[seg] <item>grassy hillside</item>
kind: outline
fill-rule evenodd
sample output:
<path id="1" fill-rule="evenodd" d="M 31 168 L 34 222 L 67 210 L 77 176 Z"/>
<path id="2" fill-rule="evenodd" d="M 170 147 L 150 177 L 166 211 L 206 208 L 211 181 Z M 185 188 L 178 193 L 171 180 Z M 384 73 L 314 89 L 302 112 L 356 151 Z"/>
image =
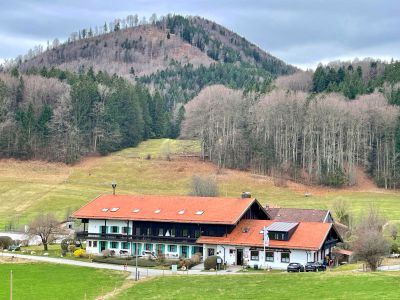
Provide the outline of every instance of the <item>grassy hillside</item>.
<path id="1" fill-rule="evenodd" d="M 187 195 L 190 190 L 190 181 L 193 174 L 211 174 L 217 177 L 221 196 L 239 196 L 242 191 L 250 191 L 262 203 L 274 206 L 316 208 L 330 208 L 333 200 L 340 197 L 351 201 L 353 211 L 357 213 L 371 203 L 376 203 L 391 220 L 400 220 L 400 193 L 364 186 L 339 190 L 315 187 L 308 187 L 289 182 L 287 187 L 276 187 L 271 178 L 233 170 L 224 170 L 220 173 L 212 163 L 200 161 L 196 158 L 182 158 L 175 154 L 199 152 L 199 145 L 195 142 L 178 140 L 160 139 L 143 142 L 136 148 L 129 148 L 105 157 L 91 157 L 74 166 L 33 161 L 0 160 L 0 231 L 10 222 L 20 226 L 24 225 L 36 214 L 42 211 L 53 211 L 61 220 L 72 212 L 98 195 L 111 192 L 111 180 L 117 180 L 117 193 Z M 311 193 L 311 197 L 304 198 L 304 192 Z M 171 162 L 166 159 L 168 153 L 172 158 Z M 147 159 L 149 154 L 152 159 Z"/>

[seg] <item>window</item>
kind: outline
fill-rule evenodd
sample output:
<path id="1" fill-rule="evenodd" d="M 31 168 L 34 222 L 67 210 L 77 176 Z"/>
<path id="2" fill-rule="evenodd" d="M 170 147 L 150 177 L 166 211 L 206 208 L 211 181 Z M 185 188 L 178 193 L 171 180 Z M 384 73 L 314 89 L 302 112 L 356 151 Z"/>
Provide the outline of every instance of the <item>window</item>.
<path id="1" fill-rule="evenodd" d="M 124 234 L 128 234 L 129 232 L 129 227 L 122 227 L 122 233 Z"/>
<path id="2" fill-rule="evenodd" d="M 236 250 L 234 249 L 230 249 L 229 252 L 230 255 L 232 255 L 236 253 Z"/>
<path id="3" fill-rule="evenodd" d="M 177 250 L 177 246 L 175 245 L 168 245 L 168 252 L 176 252 Z"/>
<path id="4" fill-rule="evenodd" d="M 160 209 L 156 209 L 154 212 L 154 213 L 158 214 L 162 211 Z"/>
<path id="5" fill-rule="evenodd" d="M 163 228 L 159 228 L 158 232 L 158 236 L 163 236 L 164 234 L 164 229 Z"/>
<path id="6" fill-rule="evenodd" d="M 208 248 L 208 256 L 211 256 L 215 255 L 215 249 L 213 248 Z"/>
<path id="7" fill-rule="evenodd" d="M 197 215 L 201 215 L 205 212 L 201 210 L 198 211 L 197 210 L 195 214 Z"/>
<path id="8" fill-rule="evenodd" d="M 281 253 L 281 262 L 285 263 L 289 263 L 290 261 L 290 253 L 283 253 L 285 252 Z"/>
<path id="9" fill-rule="evenodd" d="M 104 208 L 100 211 L 105 212 L 109 211 L 108 210 L 108 208 Z"/>
<path id="10" fill-rule="evenodd" d="M 122 249 L 129 249 L 129 243 L 127 242 L 122 242 Z"/>
<path id="11" fill-rule="evenodd" d="M 147 235 L 150 236 L 151 234 L 151 228 L 149 228 L 151 227 L 147 228 Z"/>
<path id="12" fill-rule="evenodd" d="M 118 247 L 118 242 L 111 242 L 111 248 L 117 249 Z"/>
<path id="13" fill-rule="evenodd" d="M 141 233 L 140 228 L 141 227 L 136 227 L 135 229 L 135 233 L 136 235 L 140 235 L 140 231 Z"/>
<path id="14" fill-rule="evenodd" d="M 133 213 L 137 213 L 141 210 L 137 208 L 136 208 L 132 210 Z"/>
<path id="15" fill-rule="evenodd" d="M 183 237 L 187 237 L 188 235 L 188 230 L 187 229 L 183 229 L 182 231 L 182 235 Z"/>
<path id="16" fill-rule="evenodd" d="M 265 254 L 265 261 L 270 262 L 274 262 L 274 252 L 270 251 L 266 251 Z"/>
<path id="17" fill-rule="evenodd" d="M 98 243 L 97 245 L 97 241 L 93 241 L 93 247 L 97 247 Z"/>
<path id="18" fill-rule="evenodd" d="M 176 232 L 175 228 L 172 228 L 171 231 L 171 236 L 174 237 L 176 236 Z"/>
<path id="19" fill-rule="evenodd" d="M 259 251 L 257 250 L 251 250 L 250 253 L 250 259 L 256 261 L 260 260 L 259 259 Z"/>
<path id="20" fill-rule="evenodd" d="M 154 250 L 153 249 L 153 244 L 145 244 L 145 250 L 150 251 Z"/>
<path id="21" fill-rule="evenodd" d="M 182 210 L 178 211 L 178 214 L 183 215 L 185 212 L 185 210 Z"/>
<path id="22" fill-rule="evenodd" d="M 115 207 L 111 209 L 111 212 L 115 212 L 119 210 L 120 209 Z"/>
<path id="23" fill-rule="evenodd" d="M 88 241 L 88 246 L 91 247 L 92 247 L 92 241 Z"/>
<path id="24" fill-rule="evenodd" d="M 114 233 L 118 233 L 119 231 L 119 227 L 117 226 L 111 226 L 111 232 Z"/>
<path id="25" fill-rule="evenodd" d="M 199 230 L 195 230 L 195 238 L 199 238 L 201 234 L 201 231 Z"/>

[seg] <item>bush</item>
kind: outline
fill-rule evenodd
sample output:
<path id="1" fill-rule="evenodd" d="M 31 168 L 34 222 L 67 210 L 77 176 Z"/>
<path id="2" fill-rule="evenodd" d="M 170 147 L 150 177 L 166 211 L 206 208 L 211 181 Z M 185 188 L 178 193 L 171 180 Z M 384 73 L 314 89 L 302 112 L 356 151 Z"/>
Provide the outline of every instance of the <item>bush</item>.
<path id="1" fill-rule="evenodd" d="M 201 261 L 201 253 L 195 253 L 192 257 L 191 259 L 195 265 L 199 264 Z"/>
<path id="2" fill-rule="evenodd" d="M 213 255 L 215 256 L 211 256 L 207 257 L 205 261 L 204 262 L 204 268 L 205 270 L 216 269 L 217 267 L 217 260 L 218 258 L 222 260 L 221 257 L 217 256 Z"/>
<path id="3" fill-rule="evenodd" d="M 215 177 L 209 176 L 202 176 L 194 175 L 192 178 L 191 190 L 190 194 L 191 196 L 210 197 L 214 197 L 218 196 L 218 187 L 217 182 Z"/>
<path id="4" fill-rule="evenodd" d="M 73 255 L 76 257 L 81 257 L 85 254 L 85 250 L 81 248 L 76 250 L 73 252 Z"/>
<path id="5" fill-rule="evenodd" d="M 6 236 L 0 236 L 0 248 L 6 249 L 10 246 L 14 244 L 14 242 L 10 237 Z"/>
<path id="6" fill-rule="evenodd" d="M 67 249 L 68 249 L 69 252 L 74 253 L 77 249 L 75 245 L 68 245 Z"/>
<path id="7" fill-rule="evenodd" d="M 103 263 L 107 263 L 120 265 L 124 265 L 126 264 L 130 266 L 135 266 L 136 264 L 136 260 L 131 257 L 126 258 L 110 257 L 106 257 L 102 256 L 104 257 L 95 257 L 93 258 L 93 262 Z M 139 260 L 138 258 L 138 266 L 141 267 L 152 267 L 159 266 L 159 264 L 155 261 L 140 258 Z"/>

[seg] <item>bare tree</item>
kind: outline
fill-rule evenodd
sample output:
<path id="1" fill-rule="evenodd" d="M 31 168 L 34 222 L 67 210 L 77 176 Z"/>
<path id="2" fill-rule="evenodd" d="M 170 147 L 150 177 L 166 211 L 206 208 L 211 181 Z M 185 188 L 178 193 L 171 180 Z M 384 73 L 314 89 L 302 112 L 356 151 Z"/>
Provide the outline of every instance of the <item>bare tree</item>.
<path id="1" fill-rule="evenodd" d="M 214 197 L 218 196 L 218 187 L 217 182 L 215 177 L 209 176 L 202 176 L 194 175 L 192 178 L 191 190 L 190 194 L 191 196 L 208 197 Z"/>
<path id="2" fill-rule="evenodd" d="M 366 262 L 372 271 L 376 271 L 385 255 L 389 254 L 391 246 L 388 240 L 384 236 L 382 231 L 384 222 L 384 218 L 375 206 L 371 206 L 361 220 L 356 231 L 356 237 L 352 243 L 352 247 L 354 252 L 355 258 Z"/>
<path id="3" fill-rule="evenodd" d="M 51 214 L 39 214 L 30 224 L 28 233 L 33 236 L 39 236 L 42 242 L 44 248 L 44 252 L 48 250 L 48 245 L 53 239 L 55 234 L 61 233 L 60 224 L 55 217 Z"/>

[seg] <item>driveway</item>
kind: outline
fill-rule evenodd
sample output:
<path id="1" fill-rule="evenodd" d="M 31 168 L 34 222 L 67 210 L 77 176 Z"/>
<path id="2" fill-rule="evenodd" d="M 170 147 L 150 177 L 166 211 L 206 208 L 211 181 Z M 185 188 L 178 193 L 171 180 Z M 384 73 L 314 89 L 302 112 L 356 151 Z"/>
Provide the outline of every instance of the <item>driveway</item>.
<path id="1" fill-rule="evenodd" d="M 133 279 L 135 278 L 136 267 L 129 266 L 125 269 L 123 265 L 118 265 L 102 263 L 88 262 L 73 260 L 62 258 L 56 258 L 44 256 L 27 255 L 7 252 L 2 252 L 0 256 L 15 257 L 23 259 L 43 262 L 61 264 L 102 269 L 106 269 L 120 271 L 127 271 L 131 273 L 128 278 Z M 179 271 L 175 274 L 184 275 L 212 275 L 245 274 L 243 273 L 238 273 L 236 272 L 242 268 L 239 267 L 232 267 L 227 270 L 223 270 L 216 272 L 203 272 L 201 267 L 185 271 Z M 139 277 L 140 279 L 148 277 L 162 276 L 167 275 L 176 275 L 170 270 L 163 270 L 150 268 L 146 268 L 138 267 Z"/>

